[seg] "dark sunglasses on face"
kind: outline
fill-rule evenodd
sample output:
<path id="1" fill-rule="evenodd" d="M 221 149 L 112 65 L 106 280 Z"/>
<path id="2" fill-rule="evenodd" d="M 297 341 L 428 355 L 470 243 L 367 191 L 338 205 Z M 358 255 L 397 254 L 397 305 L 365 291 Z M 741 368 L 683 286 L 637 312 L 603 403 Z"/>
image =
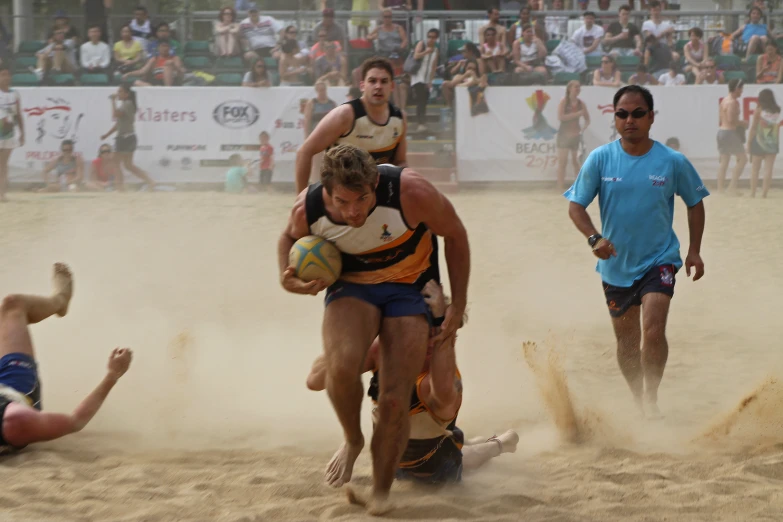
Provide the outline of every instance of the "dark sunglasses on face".
<path id="1" fill-rule="evenodd" d="M 102 155 L 106 154 L 110 154 L 112 152 L 109 150 L 101 150 L 100 153 Z"/>
<path id="2" fill-rule="evenodd" d="M 636 109 L 631 112 L 622 109 L 615 112 L 615 117 L 621 119 L 627 119 L 630 115 L 634 119 L 640 119 L 646 115 L 651 111 L 643 109 Z"/>

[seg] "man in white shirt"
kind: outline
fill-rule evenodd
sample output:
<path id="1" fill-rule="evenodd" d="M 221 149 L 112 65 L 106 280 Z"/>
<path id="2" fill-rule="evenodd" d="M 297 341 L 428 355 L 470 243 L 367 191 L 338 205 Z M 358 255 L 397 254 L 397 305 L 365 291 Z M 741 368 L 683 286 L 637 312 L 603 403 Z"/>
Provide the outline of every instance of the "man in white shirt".
<path id="1" fill-rule="evenodd" d="M 601 42 L 604 36 L 604 28 L 595 24 L 595 13 L 588 11 L 583 14 L 584 24 L 574 32 L 572 39 L 575 44 L 580 47 L 586 56 L 602 56 Z"/>
<path id="2" fill-rule="evenodd" d="M 88 28 L 88 35 L 89 41 L 84 43 L 80 49 L 80 54 L 81 68 L 83 73 L 106 73 L 111 61 L 111 49 L 105 42 L 101 41 L 101 30 L 100 26 L 96 25 Z"/>
<path id="3" fill-rule="evenodd" d="M 643 38 L 645 38 L 650 34 L 654 35 L 660 41 L 664 41 L 671 47 L 673 43 L 673 37 L 675 30 L 673 25 L 670 21 L 661 19 L 661 3 L 657 0 L 653 0 L 649 3 L 650 15 L 650 20 L 645 21 L 642 26 L 642 30 Z"/>
<path id="4" fill-rule="evenodd" d="M 247 47 L 248 51 L 244 58 L 249 62 L 255 61 L 258 58 L 266 58 L 271 56 L 272 51 L 277 44 L 280 32 L 283 28 L 283 24 L 276 19 L 270 16 L 260 16 L 257 8 L 253 8 L 249 10 L 249 17 L 244 20 L 240 23 L 240 31 L 244 40 L 247 42 Z"/>

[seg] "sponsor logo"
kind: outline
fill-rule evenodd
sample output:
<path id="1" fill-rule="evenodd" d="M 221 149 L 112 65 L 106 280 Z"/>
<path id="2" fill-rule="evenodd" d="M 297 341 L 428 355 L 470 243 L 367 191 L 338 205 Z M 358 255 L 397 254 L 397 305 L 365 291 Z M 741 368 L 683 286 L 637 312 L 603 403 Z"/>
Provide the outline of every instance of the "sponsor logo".
<path id="1" fill-rule="evenodd" d="M 229 144 L 221 145 L 220 150 L 226 152 L 246 151 L 259 152 L 259 144 L 247 144 L 241 145 Z"/>
<path id="2" fill-rule="evenodd" d="M 275 129 L 300 129 L 304 128 L 304 119 L 300 119 L 296 121 L 285 121 L 281 119 L 277 119 L 275 122 Z"/>
<path id="3" fill-rule="evenodd" d="M 64 98 L 47 98 L 45 103 L 40 105 L 23 109 L 27 119 L 29 127 L 34 127 L 36 134 L 35 142 L 39 144 L 43 143 L 44 138 L 49 137 L 58 141 L 69 139 L 76 143 L 78 139 L 78 133 L 80 125 L 85 116 L 85 112 L 79 112 L 73 108 L 71 102 Z"/>
<path id="4" fill-rule="evenodd" d="M 556 154 L 556 147 L 555 143 L 516 143 L 516 154 Z"/>
<path id="5" fill-rule="evenodd" d="M 161 167 L 167 168 L 169 167 L 171 163 L 171 159 L 165 156 L 161 158 L 160 158 L 159 162 L 158 162 Z"/>
<path id="6" fill-rule="evenodd" d="M 189 157 L 183 157 L 180 161 L 180 165 L 182 170 L 189 170 L 192 168 L 193 160 Z"/>
<path id="7" fill-rule="evenodd" d="M 673 286 L 674 282 L 674 273 L 671 267 L 667 266 L 661 266 L 660 269 L 660 276 L 661 284 L 665 286 Z"/>
<path id="8" fill-rule="evenodd" d="M 206 145 L 168 145 L 167 148 L 168 151 L 205 151 L 207 147 Z"/>
<path id="9" fill-rule="evenodd" d="M 623 178 L 621 177 L 603 177 L 600 179 L 604 182 L 622 182 Z"/>
<path id="10" fill-rule="evenodd" d="M 149 145 L 146 145 L 142 146 L 138 146 L 136 147 L 136 151 L 151 151 L 155 148 L 153 146 Z"/>
<path id="11" fill-rule="evenodd" d="M 357 135 L 357 139 L 372 139 L 375 137 L 372 135 Z"/>
<path id="12" fill-rule="evenodd" d="M 663 186 L 666 184 L 667 178 L 664 176 L 649 175 L 648 177 L 652 182 L 652 186 Z"/>
<path id="13" fill-rule="evenodd" d="M 542 90 L 538 89 L 532 95 L 525 100 L 527 104 L 533 112 L 532 124 L 529 128 L 521 129 L 526 139 L 550 141 L 554 139 L 558 131 L 550 126 L 543 113 L 543 111 L 551 97 Z"/>
<path id="14" fill-rule="evenodd" d="M 230 166 L 230 161 L 227 159 L 207 159 L 199 161 L 199 167 L 226 167 Z"/>
<path id="15" fill-rule="evenodd" d="M 389 242 L 393 239 L 392 235 L 388 230 L 388 225 L 383 223 L 382 228 L 382 232 L 380 236 L 380 239 L 385 242 Z"/>
<path id="16" fill-rule="evenodd" d="M 296 153 L 297 150 L 300 144 L 296 144 L 289 141 L 286 141 L 281 143 L 280 148 L 282 154 L 291 153 Z"/>
<path id="17" fill-rule="evenodd" d="M 704 185 L 701 185 L 697 187 L 696 190 L 698 192 L 704 191 L 706 189 Z"/>
<path id="18" fill-rule="evenodd" d="M 257 122 L 260 117 L 260 113 L 257 107 L 250 103 L 239 100 L 233 100 L 222 103 L 213 110 L 213 117 L 216 122 L 222 126 L 227 128 L 236 129 L 248 128 Z"/>
<path id="19" fill-rule="evenodd" d="M 137 109 L 137 121 L 144 123 L 195 123 L 198 119 L 196 111 L 175 111 L 167 109 L 161 110 L 155 110 L 151 108 Z"/>

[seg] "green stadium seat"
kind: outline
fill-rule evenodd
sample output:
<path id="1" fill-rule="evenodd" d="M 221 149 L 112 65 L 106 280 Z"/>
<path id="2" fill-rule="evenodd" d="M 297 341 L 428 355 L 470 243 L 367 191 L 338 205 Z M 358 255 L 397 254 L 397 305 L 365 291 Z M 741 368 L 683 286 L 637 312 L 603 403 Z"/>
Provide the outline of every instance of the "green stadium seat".
<path id="1" fill-rule="evenodd" d="M 615 58 L 617 66 L 622 69 L 633 70 L 635 71 L 638 66 L 641 62 L 640 58 L 637 56 L 619 56 Z"/>
<path id="2" fill-rule="evenodd" d="M 726 70 L 727 69 L 739 69 L 741 65 L 741 57 L 734 55 L 719 55 L 715 57 L 716 64 L 718 69 Z"/>
<path id="3" fill-rule="evenodd" d="M 558 72 L 554 74 L 553 81 L 554 85 L 565 85 L 569 82 L 573 80 L 579 81 L 580 77 L 579 73 Z"/>
<path id="4" fill-rule="evenodd" d="M 220 73 L 216 75 L 215 84 L 222 86 L 241 86 L 243 77 L 243 75 L 238 73 Z"/>
<path id="5" fill-rule="evenodd" d="M 205 56 L 186 56 L 183 61 L 183 64 L 187 70 L 192 71 L 199 70 L 203 70 L 211 68 L 212 63 L 209 57 Z"/>
<path id="6" fill-rule="evenodd" d="M 80 83 L 85 86 L 108 86 L 110 83 L 110 79 L 108 75 L 103 73 L 99 73 L 95 74 L 91 73 L 83 73 L 80 78 Z"/>
<path id="7" fill-rule="evenodd" d="M 246 68 L 243 59 L 239 57 L 222 57 L 217 59 L 216 65 L 216 69 L 220 72 L 224 72 L 228 73 L 233 72 L 244 72 Z"/>
<path id="8" fill-rule="evenodd" d="M 621 80 L 622 82 L 627 84 L 632 76 L 635 74 L 635 71 L 622 71 L 621 74 Z"/>
<path id="9" fill-rule="evenodd" d="M 272 57 L 265 57 L 264 60 L 267 70 L 278 70 L 278 63 L 276 59 Z"/>
<path id="10" fill-rule="evenodd" d="M 733 79 L 739 79 L 743 81 L 743 82 L 747 82 L 747 74 L 743 71 L 724 71 L 724 77 L 727 82 Z"/>
<path id="11" fill-rule="evenodd" d="M 760 55 L 756 54 L 751 54 L 753 55 L 750 55 L 744 60 L 743 61 L 745 65 L 754 67 L 755 68 L 757 60 Z"/>
<path id="12" fill-rule="evenodd" d="M 14 59 L 14 66 L 16 71 L 23 71 L 28 72 L 30 67 L 35 68 L 37 65 L 37 58 L 34 56 L 16 56 Z"/>
<path id="13" fill-rule="evenodd" d="M 557 46 L 559 45 L 561 40 L 557 39 L 551 39 L 546 42 L 547 53 L 552 53 Z"/>
<path id="14" fill-rule="evenodd" d="M 679 39 L 676 43 L 675 48 L 678 53 L 682 53 L 685 45 L 686 45 L 688 41 L 691 41 L 688 39 Z"/>
<path id="15" fill-rule="evenodd" d="M 17 86 L 39 86 L 41 82 L 35 74 L 31 73 L 17 73 L 12 76 L 12 85 Z"/>
<path id="16" fill-rule="evenodd" d="M 185 56 L 208 56 L 212 55 L 209 41 L 197 41 L 193 40 L 186 43 L 184 51 Z"/>
<path id="17" fill-rule="evenodd" d="M 19 43 L 18 53 L 21 55 L 31 55 L 36 53 L 47 45 L 47 42 L 43 41 L 23 41 Z"/>
<path id="18" fill-rule="evenodd" d="M 601 62 L 602 58 L 601 56 L 586 56 L 586 64 L 588 68 L 597 68 L 601 66 Z"/>
<path id="19" fill-rule="evenodd" d="M 449 40 L 448 43 L 447 53 L 447 57 L 450 57 L 459 54 L 459 49 L 463 47 L 465 44 L 470 42 L 470 40 L 454 39 L 456 40 Z"/>
<path id="20" fill-rule="evenodd" d="M 75 80 L 75 76 L 72 74 L 61 73 L 59 74 L 54 74 L 50 76 L 52 84 L 58 86 L 75 85 L 76 81 Z"/>

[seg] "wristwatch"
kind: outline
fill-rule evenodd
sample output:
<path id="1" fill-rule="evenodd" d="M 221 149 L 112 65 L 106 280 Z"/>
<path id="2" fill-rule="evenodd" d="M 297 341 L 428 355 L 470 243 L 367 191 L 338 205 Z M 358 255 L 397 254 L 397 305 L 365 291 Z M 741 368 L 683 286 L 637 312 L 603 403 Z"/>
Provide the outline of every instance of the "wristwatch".
<path id="1" fill-rule="evenodd" d="M 592 234 L 588 239 L 588 243 L 591 248 L 594 247 L 598 240 L 602 239 L 602 236 L 599 234 Z"/>

